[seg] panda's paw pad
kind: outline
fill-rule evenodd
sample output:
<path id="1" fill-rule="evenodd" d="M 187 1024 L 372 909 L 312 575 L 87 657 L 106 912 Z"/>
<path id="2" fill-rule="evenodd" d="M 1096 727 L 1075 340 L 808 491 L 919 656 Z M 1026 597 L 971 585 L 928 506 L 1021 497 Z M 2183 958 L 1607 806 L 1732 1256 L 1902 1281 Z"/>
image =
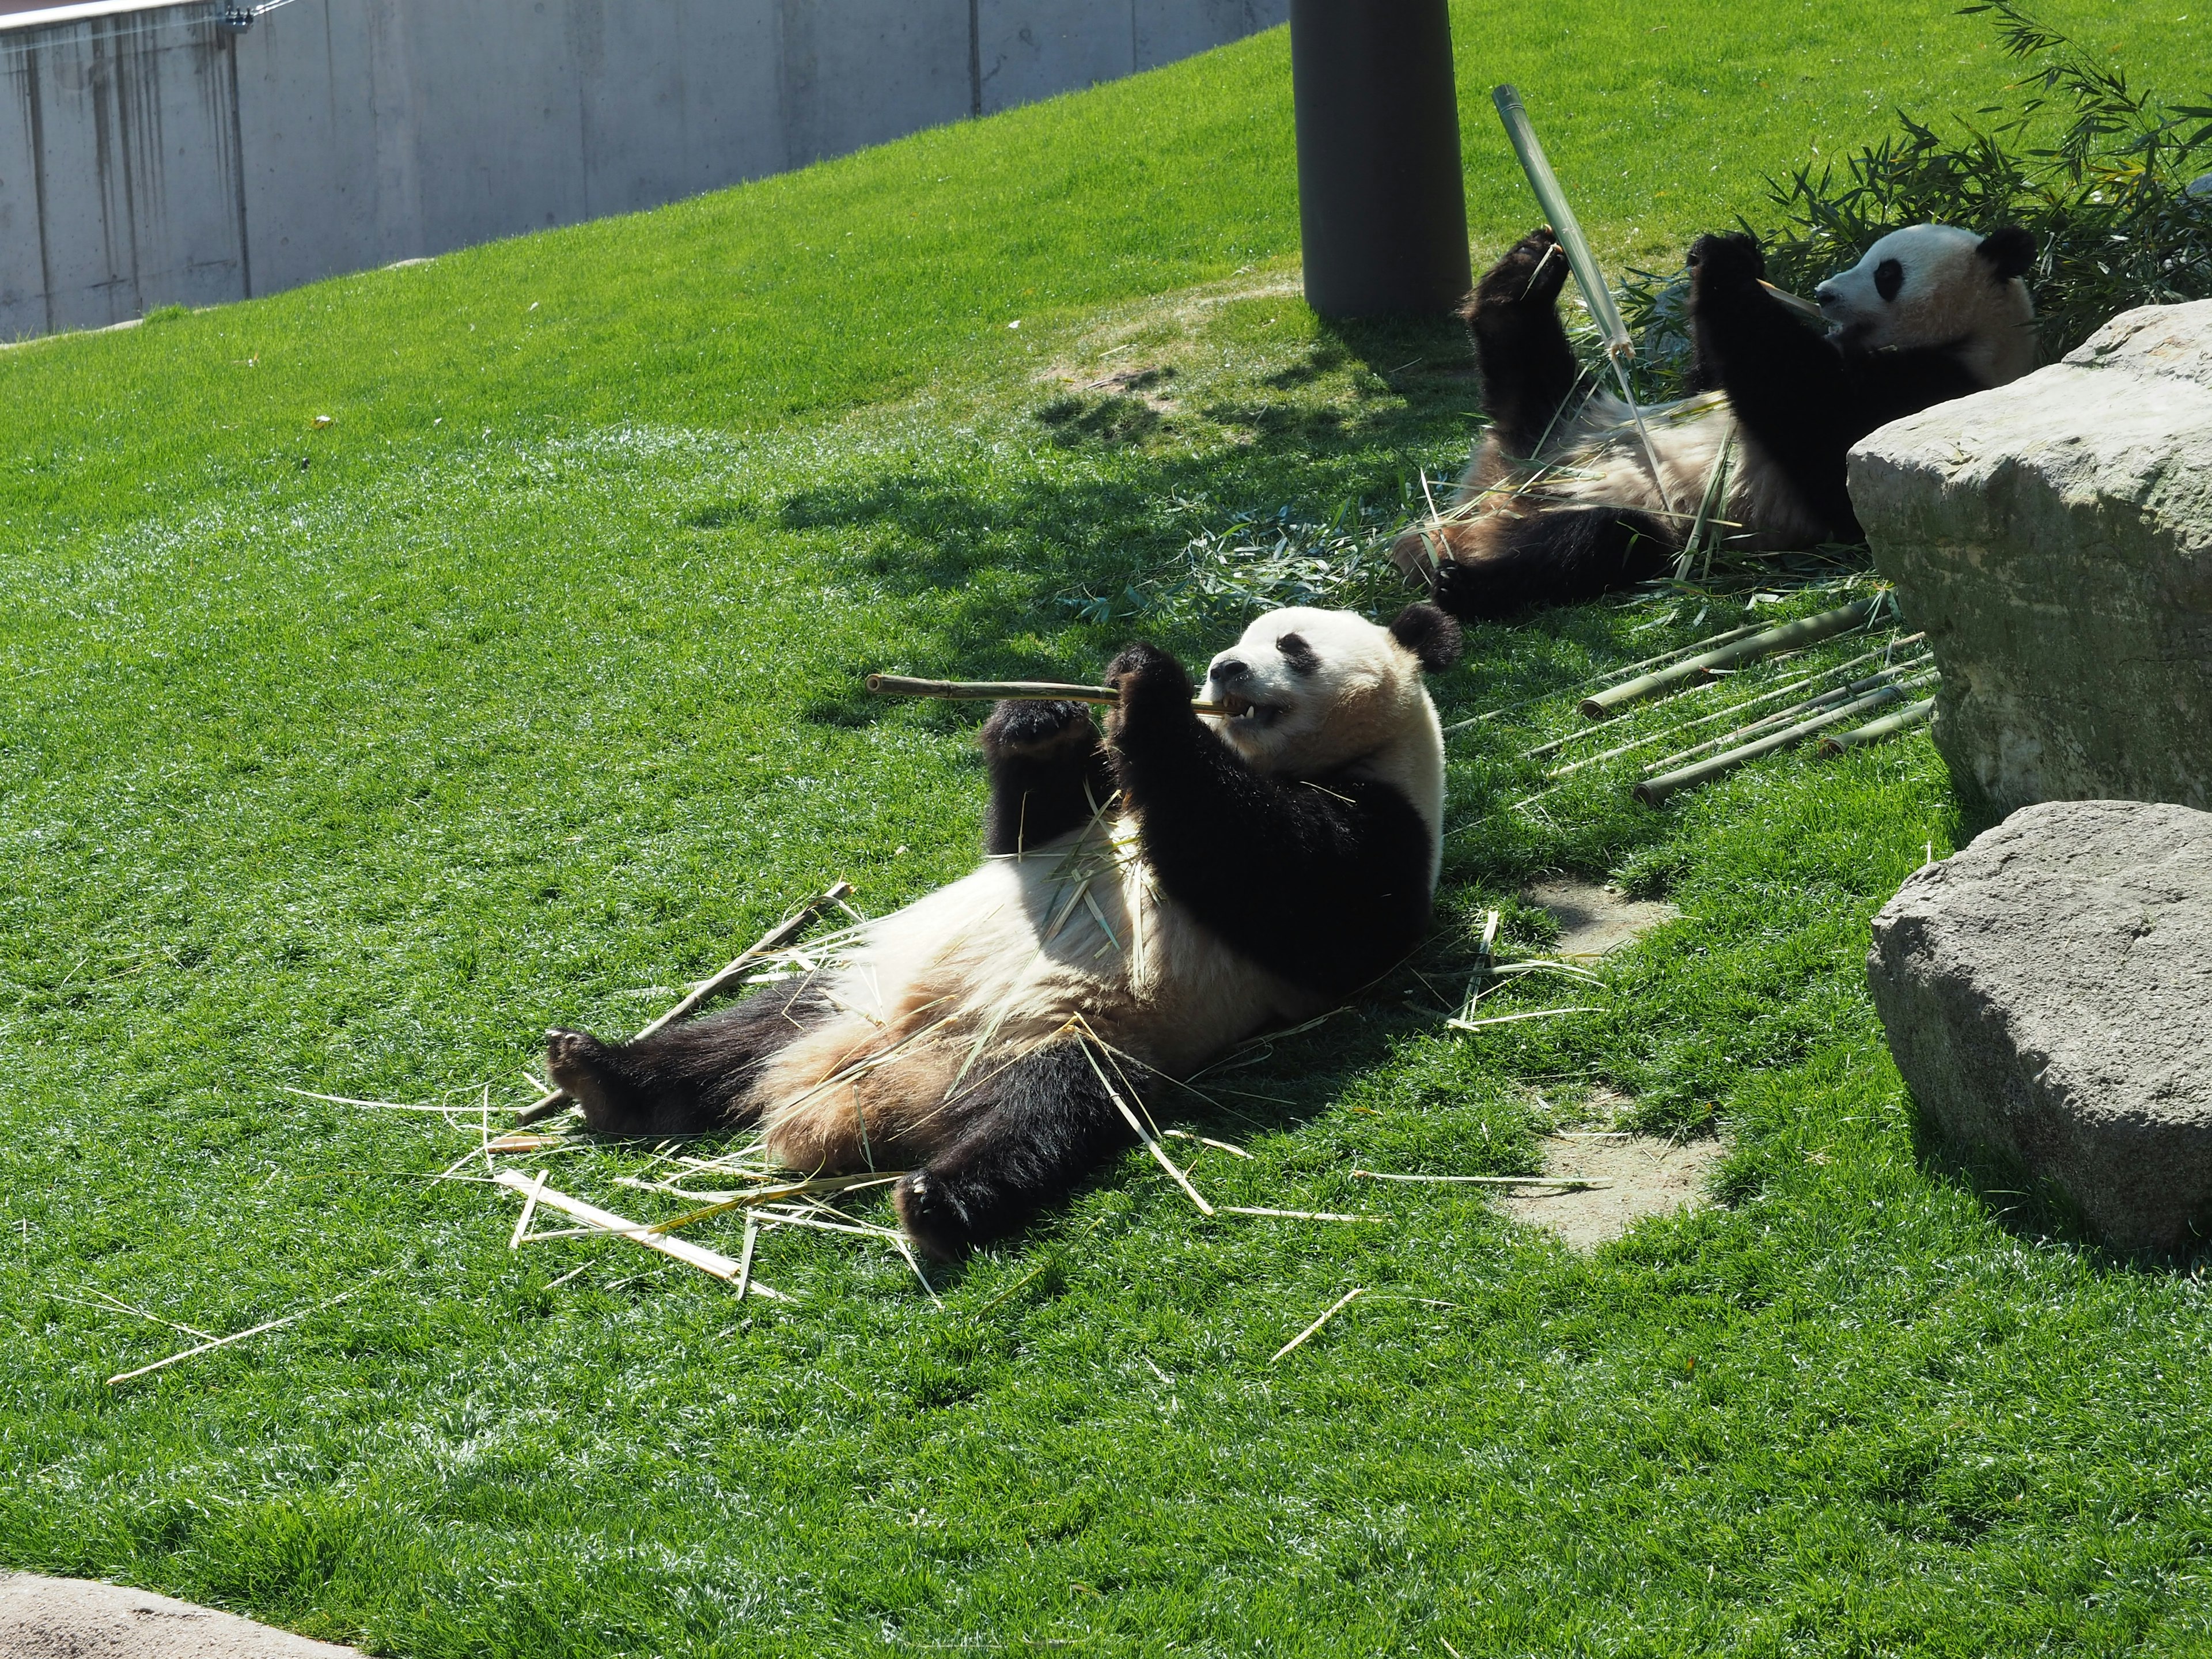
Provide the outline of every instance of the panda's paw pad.
<path id="1" fill-rule="evenodd" d="M 1534 306 L 1547 308 L 1554 304 L 1569 274 L 1568 263 L 1553 230 L 1541 227 L 1523 238 L 1486 272 L 1477 287 L 1473 310 L 1477 312 L 1500 307 Z"/>
<path id="2" fill-rule="evenodd" d="M 1006 701 L 999 703 L 982 729 L 981 740 L 987 753 L 1039 757 L 1079 744 L 1095 734 L 1083 705 L 1071 701 Z"/>
<path id="3" fill-rule="evenodd" d="M 972 1231 L 964 1209 L 945 1185 L 924 1170 L 902 1177 L 893 1188 L 893 1206 L 908 1237 L 933 1260 L 951 1263 L 964 1259 L 971 1245 Z"/>

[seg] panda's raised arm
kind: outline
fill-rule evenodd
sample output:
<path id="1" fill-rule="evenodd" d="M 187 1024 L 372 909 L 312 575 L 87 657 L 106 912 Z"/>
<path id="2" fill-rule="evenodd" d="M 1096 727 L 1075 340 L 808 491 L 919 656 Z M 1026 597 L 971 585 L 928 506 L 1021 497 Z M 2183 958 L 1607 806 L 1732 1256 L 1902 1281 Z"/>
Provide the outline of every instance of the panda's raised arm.
<path id="1" fill-rule="evenodd" d="M 1108 671 L 1123 696 L 1108 724 L 1114 764 L 1125 799 L 1136 808 L 1146 859 L 1164 892 L 1236 950 L 1296 984 L 1331 994 L 1347 994 L 1387 971 L 1417 944 L 1430 910 L 1431 831 L 1402 792 L 1370 779 L 1279 779 L 1255 773 L 1192 713 L 1192 685 L 1178 662 L 1141 643 L 1126 650 Z"/>
<path id="2" fill-rule="evenodd" d="M 980 736 L 991 780 L 991 797 L 985 817 L 985 851 L 994 855 L 1015 854 L 1041 846 L 1086 823 L 1109 799 L 1115 788 L 1114 774 L 1085 705 L 1066 701 L 1004 701 L 996 704 Z"/>
<path id="3" fill-rule="evenodd" d="M 1699 379 L 1726 392 L 1738 422 L 1812 508 L 1844 533 L 1856 534 L 1856 522 L 1845 489 L 1844 459 L 1850 444 L 1868 429 L 1859 425 L 1858 398 L 1838 350 L 1795 318 L 1761 284 L 1764 260 L 1751 237 L 1737 234 L 1701 236 L 1690 250 L 1693 331 Z"/>

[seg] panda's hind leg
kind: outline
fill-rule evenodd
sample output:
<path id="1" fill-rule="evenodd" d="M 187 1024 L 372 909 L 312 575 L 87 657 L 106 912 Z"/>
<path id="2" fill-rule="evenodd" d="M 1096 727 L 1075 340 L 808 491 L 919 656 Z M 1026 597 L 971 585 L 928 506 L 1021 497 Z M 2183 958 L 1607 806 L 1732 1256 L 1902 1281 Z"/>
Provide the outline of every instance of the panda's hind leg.
<path id="1" fill-rule="evenodd" d="M 988 1083 L 989 1094 L 959 1135 L 921 1169 L 902 1178 L 894 1190 L 894 1203 L 909 1237 L 939 1260 L 958 1260 L 972 1248 L 1018 1232 L 1043 1208 L 1065 1198 L 1082 1179 L 1133 1139 L 1079 1038 L 1059 1040 L 1001 1068 Z"/>
<path id="2" fill-rule="evenodd" d="M 1645 514 L 1613 507 L 1547 508 L 1517 520 L 1494 521 L 1496 530 L 1476 555 L 1444 564 L 1438 571 L 1434 593 L 1439 607 L 1462 619 L 1500 619 L 1534 608 L 1578 602 L 1656 577 L 1668 569 L 1678 550 L 1676 540 L 1661 521 Z"/>
<path id="3" fill-rule="evenodd" d="M 631 1042 L 610 1045 L 585 1032 L 559 1029 L 548 1033 L 547 1061 L 552 1083 L 579 1103 L 587 1127 L 596 1133 L 647 1136 L 707 1133 L 741 1126 L 750 1114 L 746 1097 L 763 1063 L 832 1011 L 827 997 L 810 979 L 765 988 L 722 1013 L 674 1024 Z"/>
<path id="4" fill-rule="evenodd" d="M 1569 272 L 1565 254 L 1549 228 L 1540 228 L 1522 239 L 1484 275 L 1462 310 L 1474 342 L 1493 441 L 1515 459 L 1530 459 L 1544 446 L 1580 374 L 1557 313 L 1558 299 Z"/>

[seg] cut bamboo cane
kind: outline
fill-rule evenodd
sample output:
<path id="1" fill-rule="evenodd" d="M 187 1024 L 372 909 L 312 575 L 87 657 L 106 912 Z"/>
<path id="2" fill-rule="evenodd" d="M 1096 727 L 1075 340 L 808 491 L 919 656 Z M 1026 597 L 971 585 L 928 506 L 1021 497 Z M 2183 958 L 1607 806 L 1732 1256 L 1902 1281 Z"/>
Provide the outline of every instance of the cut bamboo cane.
<path id="1" fill-rule="evenodd" d="M 1850 732 L 1824 738 L 1820 745 L 1823 753 L 1836 754 L 1850 748 L 1876 742 L 1928 721 L 1933 713 L 1934 698 L 1916 702 L 1901 709 Z"/>
<path id="2" fill-rule="evenodd" d="M 1271 1357 L 1270 1364 L 1278 1362 L 1302 1345 L 1316 1333 L 1339 1312 L 1364 1293 L 1364 1287 L 1354 1287 Z"/>
<path id="3" fill-rule="evenodd" d="M 1920 657 L 1802 700 L 1644 766 L 1646 775 L 1664 772 L 1718 749 L 1733 748 L 1781 726 L 1786 726 L 1889 685 L 1909 687 L 1924 683 L 1931 659 Z"/>
<path id="4" fill-rule="evenodd" d="M 879 695 L 968 701 L 1032 700 L 1073 701 L 1102 705 L 1119 705 L 1121 695 L 1114 688 L 1061 683 L 1030 681 L 973 682 L 942 680 L 879 673 L 870 673 L 864 682 L 868 691 Z M 1225 712 L 1219 703 L 1194 701 L 1194 710 L 1206 714 Z"/>
<path id="5" fill-rule="evenodd" d="M 823 908 L 839 902 L 853 890 L 849 884 L 841 880 L 806 902 L 647 1025 L 636 1035 L 640 1038 L 652 1035 L 692 1010 L 729 983 L 750 963 L 797 939 Z M 517 1114 L 514 1122 L 518 1128 L 550 1115 L 568 1100 L 565 1091 L 554 1089 Z"/>
<path id="6" fill-rule="evenodd" d="M 1718 647 L 1760 631 L 1766 624 L 1754 623 L 1626 665 L 1622 665 L 1597 677 L 1599 684 L 1621 678 L 1679 658 Z M 1556 693 L 1532 697 L 1491 709 L 1442 728 L 1446 738 L 1506 714 L 1543 702 Z M 1550 752 L 1550 747 L 1529 753 Z"/>
<path id="7" fill-rule="evenodd" d="M 1619 706 L 1693 679 L 1709 669 L 1726 667 L 1782 650 L 1813 644 L 1865 623 L 1873 615 L 1878 601 L 1870 598 L 1810 617 L 1766 629 L 1733 643 L 1593 694 L 1580 704 L 1586 718 L 1601 719 Z"/>
<path id="8" fill-rule="evenodd" d="M 1819 731 L 1869 710 L 1900 699 L 1906 694 L 1903 686 L 1891 684 L 1776 732 L 1679 769 L 1638 782 L 1632 793 L 1645 804 L 1656 805 L 1680 790 L 1707 781 L 1754 759 L 1794 744 Z"/>
<path id="9" fill-rule="evenodd" d="M 1878 674 L 1891 675 L 1913 668 L 1929 660 L 1924 655 L 1898 660 L 1892 655 L 1900 647 L 1920 642 L 1925 635 L 1917 634 L 1893 639 L 1883 646 L 1818 671 L 1794 678 L 1771 690 L 1685 722 L 1658 735 L 1662 740 L 1735 716 L 1813 685 L 1829 681 L 1865 664 L 1891 657 Z M 1729 741 L 1729 732 L 1645 764 L 1646 771 L 1662 770 Z M 1761 720 L 1782 716 L 1808 707 L 1828 693 L 1815 693 Z"/>
<path id="10" fill-rule="evenodd" d="M 734 1282 L 743 1273 L 742 1263 L 683 1239 L 656 1233 L 650 1228 L 544 1186 L 542 1175 L 536 1183 L 536 1203 L 542 1207 L 555 1210 L 682 1262 L 726 1282 Z M 501 1170 L 494 1177 L 497 1183 L 527 1195 L 534 1190 L 532 1179 L 515 1170 Z M 754 1280 L 749 1285 L 749 1293 L 781 1300 L 793 1299 Z"/>

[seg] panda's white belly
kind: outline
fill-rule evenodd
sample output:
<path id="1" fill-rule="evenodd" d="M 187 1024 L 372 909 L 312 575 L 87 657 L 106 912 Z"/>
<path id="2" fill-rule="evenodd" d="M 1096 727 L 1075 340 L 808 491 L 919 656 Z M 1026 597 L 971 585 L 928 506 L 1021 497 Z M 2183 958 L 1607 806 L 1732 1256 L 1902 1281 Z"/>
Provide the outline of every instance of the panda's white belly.
<path id="1" fill-rule="evenodd" d="M 1505 471 L 1486 454 L 1477 459 L 1462 485 L 1462 512 L 1475 517 L 1495 510 L 1525 511 L 1530 506 L 1610 507 L 1650 513 L 1667 524 L 1677 543 L 1687 539 L 1723 453 L 1730 457 L 1725 499 L 1715 509 L 1729 544 L 1751 550 L 1780 550 L 1807 546 L 1826 534 L 1827 527 L 1806 508 L 1795 489 L 1742 429 L 1724 392 L 1710 393 L 1641 410 L 1651 447 L 1648 454 L 1627 404 L 1610 394 L 1594 395 L 1533 465 Z M 1654 484 L 1653 457 L 1662 489 Z"/>
<path id="2" fill-rule="evenodd" d="M 1158 890 L 1138 850 L 1135 822 L 1124 817 L 1016 857 L 994 858 L 968 876 L 871 925 L 832 975 L 828 989 L 837 1012 L 777 1054 L 752 1091 L 771 1149 L 793 1167 L 902 1166 L 945 1143 L 985 1100 L 995 1069 L 1042 1044 L 1085 1029 L 1109 1048 L 1171 1076 L 1181 1076 L 1270 1021 L 1303 1018 L 1326 1005 L 1231 951 Z"/>

